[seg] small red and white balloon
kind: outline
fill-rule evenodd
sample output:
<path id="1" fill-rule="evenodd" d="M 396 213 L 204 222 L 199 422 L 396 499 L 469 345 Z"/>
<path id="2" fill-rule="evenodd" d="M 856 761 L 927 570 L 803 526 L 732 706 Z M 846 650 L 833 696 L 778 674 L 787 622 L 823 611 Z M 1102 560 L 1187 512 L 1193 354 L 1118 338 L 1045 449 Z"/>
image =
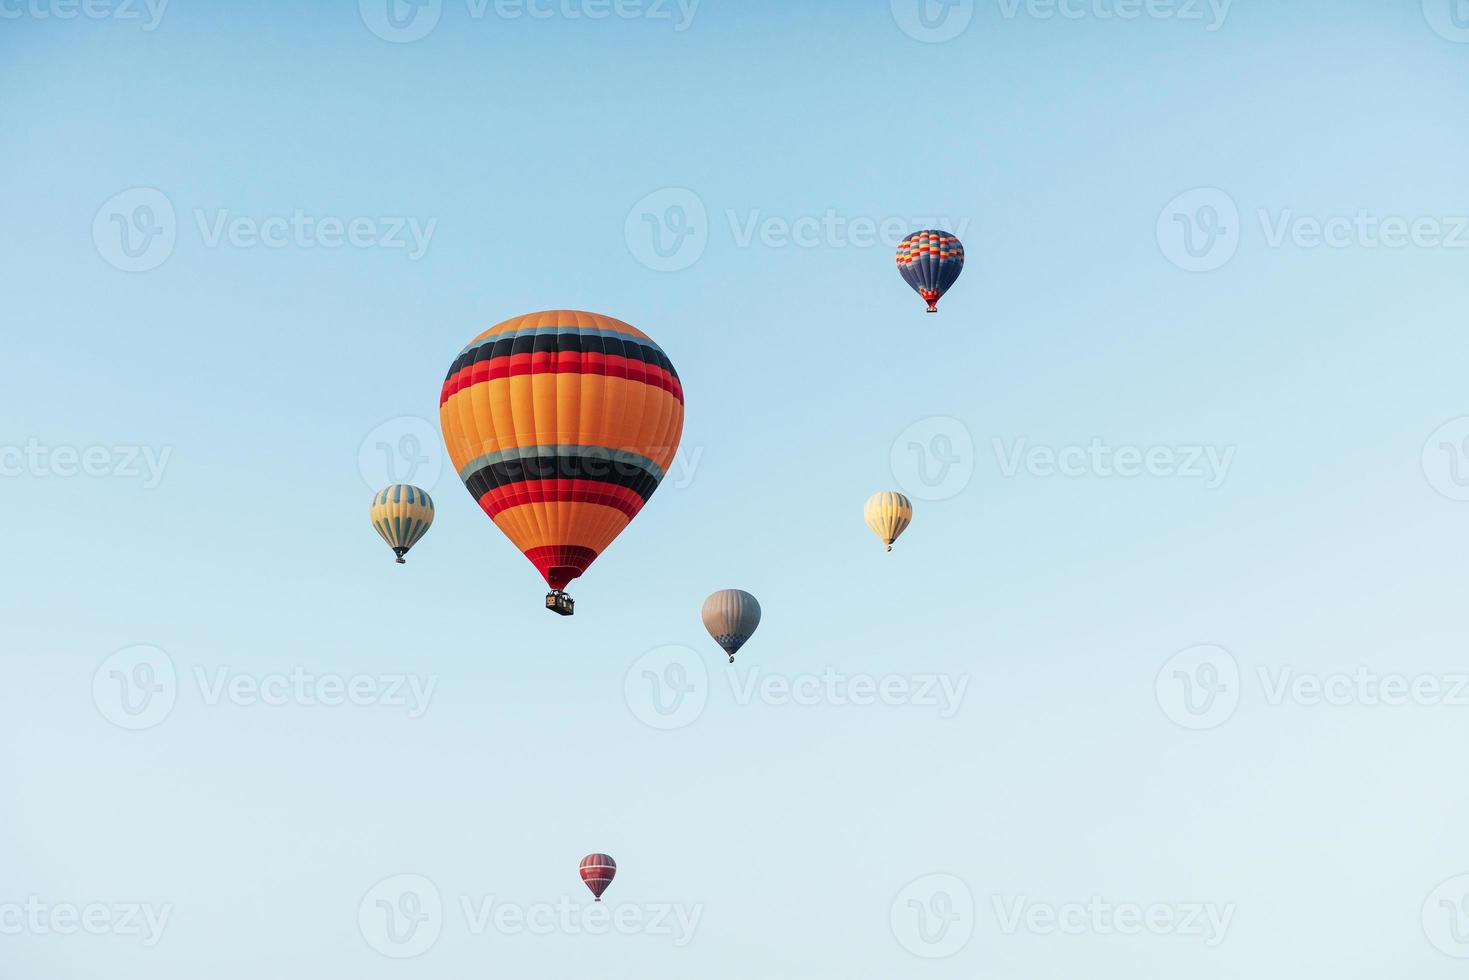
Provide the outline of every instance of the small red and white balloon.
<path id="1" fill-rule="evenodd" d="M 596 901 L 600 903 L 602 895 L 614 879 L 616 872 L 616 862 L 611 856 L 604 853 L 592 853 L 582 859 L 579 869 L 582 880 L 593 894 Z"/>

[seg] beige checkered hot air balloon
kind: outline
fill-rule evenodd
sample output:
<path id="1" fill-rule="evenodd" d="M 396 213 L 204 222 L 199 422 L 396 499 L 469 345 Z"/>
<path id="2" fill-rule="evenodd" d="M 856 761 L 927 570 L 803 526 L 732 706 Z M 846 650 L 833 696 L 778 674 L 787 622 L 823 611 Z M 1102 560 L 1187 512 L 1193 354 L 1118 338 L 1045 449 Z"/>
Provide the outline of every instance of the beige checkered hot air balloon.
<path id="1" fill-rule="evenodd" d="M 911 523 L 913 510 L 910 500 L 903 494 L 891 491 L 885 491 L 873 495 L 865 504 L 864 515 L 867 525 L 883 542 L 887 547 L 887 551 L 891 552 L 893 543 Z"/>

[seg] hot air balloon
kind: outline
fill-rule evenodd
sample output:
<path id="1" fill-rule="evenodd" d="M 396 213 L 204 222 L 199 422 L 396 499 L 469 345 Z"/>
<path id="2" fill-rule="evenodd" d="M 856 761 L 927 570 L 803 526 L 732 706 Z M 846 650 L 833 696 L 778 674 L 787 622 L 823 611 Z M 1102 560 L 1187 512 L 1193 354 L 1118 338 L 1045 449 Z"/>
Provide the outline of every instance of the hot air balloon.
<path id="1" fill-rule="evenodd" d="M 638 329 L 611 317 L 579 311 L 544 311 L 510 319 L 477 336 L 453 361 L 441 393 L 441 424 L 447 450 L 461 479 L 481 508 L 538 569 L 551 589 L 546 607 L 562 615 L 572 615 L 575 603 L 563 590 L 595 560 L 640 511 L 663 478 L 679 446 L 684 413 L 683 394 L 678 375 L 660 347 Z"/>
<path id="2" fill-rule="evenodd" d="M 891 553 L 893 543 L 911 523 L 913 510 L 910 500 L 901 493 L 888 491 L 875 494 L 868 499 L 864 507 L 864 518 L 869 527 L 883 542 L 887 547 L 887 551 Z"/>
<path id="3" fill-rule="evenodd" d="M 616 872 L 616 862 L 611 856 L 603 853 L 592 853 L 583 858 L 579 868 L 581 878 L 594 895 L 595 901 L 600 902 L 602 895 L 614 879 Z"/>
<path id="4" fill-rule="evenodd" d="M 702 608 L 702 617 L 704 625 L 716 642 L 728 654 L 730 663 L 734 662 L 735 654 L 750 638 L 758 626 L 761 618 L 761 608 L 754 596 L 741 590 L 728 589 L 712 593 L 705 601 Z"/>
<path id="5" fill-rule="evenodd" d="M 897 253 L 897 267 L 903 278 L 928 304 L 928 313 L 937 313 L 937 301 L 950 289 L 961 273 L 964 262 L 964 249 L 958 238 L 948 232 L 937 230 L 926 230 L 912 233 L 900 243 Z"/>
<path id="6" fill-rule="evenodd" d="M 428 493 L 420 488 L 404 484 L 396 484 L 385 488 L 374 495 L 370 509 L 370 517 L 374 527 L 386 543 L 392 548 L 399 564 L 405 564 L 405 555 L 426 533 L 433 522 L 435 511 L 433 502 Z"/>

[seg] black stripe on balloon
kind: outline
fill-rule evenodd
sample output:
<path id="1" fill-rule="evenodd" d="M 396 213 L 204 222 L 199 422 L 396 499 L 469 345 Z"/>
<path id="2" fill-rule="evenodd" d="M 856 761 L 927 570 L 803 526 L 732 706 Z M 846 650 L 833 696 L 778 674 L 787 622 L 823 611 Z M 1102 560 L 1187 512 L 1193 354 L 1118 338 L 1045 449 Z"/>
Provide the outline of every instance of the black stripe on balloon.
<path id="1" fill-rule="evenodd" d="M 560 479 L 600 482 L 626 488 L 636 493 L 646 502 L 660 483 L 659 478 L 642 466 L 629 460 L 612 458 L 611 454 L 554 455 L 549 454 L 508 460 L 482 467 L 469 475 L 463 482 L 477 500 L 489 491 L 514 483 Z"/>
<path id="2" fill-rule="evenodd" d="M 679 376 L 670 361 L 660 349 L 642 343 L 632 336 L 605 336 L 572 332 L 557 333 L 510 333 L 460 354 L 452 364 L 447 377 L 452 377 L 466 366 L 500 357 L 520 354 L 574 352 L 619 356 L 660 367 L 677 380 Z"/>

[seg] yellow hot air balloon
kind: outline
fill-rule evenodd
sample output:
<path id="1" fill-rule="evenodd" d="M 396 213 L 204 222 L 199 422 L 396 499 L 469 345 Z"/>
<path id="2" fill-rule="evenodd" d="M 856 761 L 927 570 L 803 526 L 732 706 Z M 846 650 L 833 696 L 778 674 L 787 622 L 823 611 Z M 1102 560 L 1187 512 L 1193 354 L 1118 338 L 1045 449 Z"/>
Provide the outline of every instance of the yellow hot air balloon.
<path id="1" fill-rule="evenodd" d="M 397 556 L 397 563 L 404 564 L 406 553 L 423 537 L 433 522 L 435 510 L 432 500 L 426 491 L 411 485 L 399 484 L 386 487 L 374 496 L 370 510 L 370 516 L 374 527 Z"/>
<path id="2" fill-rule="evenodd" d="M 876 493 L 865 503 L 864 514 L 867 525 L 887 545 L 887 551 L 891 552 L 893 543 L 911 523 L 913 512 L 912 504 L 904 494 L 890 491 Z"/>
<path id="3" fill-rule="evenodd" d="M 547 609 L 569 616 L 575 608 L 563 589 L 596 559 L 641 510 L 669 468 L 680 441 L 684 412 L 682 385 L 668 357 L 646 334 L 612 317 L 577 311 L 545 311 L 509 319 L 478 336 L 453 361 L 441 393 L 441 426 L 447 451 L 462 481 L 482 509 L 536 567 L 553 591 L 546 598 Z"/>

